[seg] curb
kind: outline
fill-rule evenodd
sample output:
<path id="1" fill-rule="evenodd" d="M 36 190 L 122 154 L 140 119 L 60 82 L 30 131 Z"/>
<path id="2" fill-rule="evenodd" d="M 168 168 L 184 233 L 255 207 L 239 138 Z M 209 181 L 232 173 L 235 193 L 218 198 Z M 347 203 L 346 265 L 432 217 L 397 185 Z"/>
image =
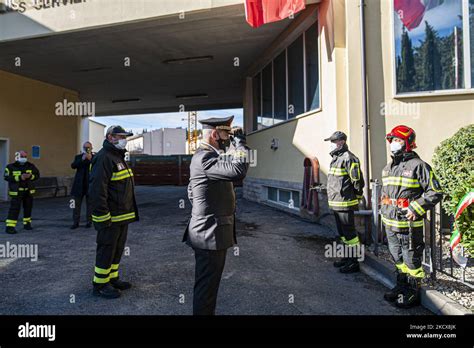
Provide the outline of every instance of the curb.
<path id="1" fill-rule="evenodd" d="M 432 312 L 437 315 L 472 315 L 472 312 L 440 292 L 429 286 L 422 286 L 421 293 L 421 305 Z M 364 262 L 362 265 L 361 270 L 366 274 L 383 284 L 383 285 L 392 287 L 395 286 L 396 280 L 396 275 L 393 270 L 393 266 L 388 261 L 379 259 L 371 255 L 366 253 Z"/>

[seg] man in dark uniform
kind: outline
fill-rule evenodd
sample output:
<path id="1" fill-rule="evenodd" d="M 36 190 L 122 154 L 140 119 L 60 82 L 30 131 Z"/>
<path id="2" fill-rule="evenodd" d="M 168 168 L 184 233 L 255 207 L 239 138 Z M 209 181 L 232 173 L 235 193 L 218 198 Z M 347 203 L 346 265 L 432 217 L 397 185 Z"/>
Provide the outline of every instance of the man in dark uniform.
<path id="1" fill-rule="evenodd" d="M 348 149 L 346 134 L 340 131 L 337 131 L 324 141 L 331 141 L 331 150 L 330 154 L 332 158 L 328 175 L 327 184 L 328 203 L 329 208 L 333 210 L 336 222 L 338 233 L 345 246 L 345 250 L 353 249 L 360 245 L 359 239 L 355 228 L 354 215 L 354 211 L 358 209 L 359 200 L 362 196 L 362 192 L 364 185 L 364 180 L 360 168 L 360 160 Z M 354 251 L 350 256 L 342 258 L 342 260 L 334 262 L 334 266 L 339 268 L 340 272 L 345 273 L 351 273 L 359 271 L 358 257 L 354 257 Z"/>
<path id="2" fill-rule="evenodd" d="M 73 217 L 73 224 L 70 229 L 75 229 L 79 227 L 80 217 L 83 198 L 85 197 L 87 220 L 86 228 L 90 228 L 92 224 L 92 218 L 91 207 L 88 194 L 89 176 L 90 166 L 93 156 L 95 155 L 92 151 L 92 144 L 88 141 L 83 144 L 83 153 L 76 155 L 74 160 L 71 165 L 71 169 L 76 169 L 76 172 L 71 192 L 74 200 Z"/>
<path id="3" fill-rule="evenodd" d="M 190 181 L 188 187 L 188 196 L 192 205 L 192 214 L 183 239 L 190 246 L 194 249 L 196 262 L 193 304 L 193 315 L 214 315 L 219 286 L 225 263 L 227 250 L 236 243 L 235 226 L 235 197 L 233 181 L 242 180 L 246 175 L 248 168 L 246 157 L 248 150 L 243 132 L 240 128 L 232 132 L 231 125 L 234 116 L 224 118 L 213 118 L 199 121 L 203 126 L 203 140 L 193 157 L 190 166 Z M 233 152 L 224 153 L 232 142 Z"/>
<path id="4" fill-rule="evenodd" d="M 33 203 L 33 195 L 35 192 L 34 182 L 40 177 L 39 171 L 34 164 L 28 162 L 26 151 L 19 151 L 15 162 L 8 165 L 5 169 L 4 178 L 9 183 L 9 195 L 11 198 L 10 207 L 6 223 L 6 233 L 11 234 L 17 233 L 16 228 L 17 220 L 20 213 L 21 207 L 23 204 L 23 225 L 25 230 L 31 230 L 33 229 L 31 225 L 32 218 L 31 218 Z"/>
<path id="5" fill-rule="evenodd" d="M 107 131 L 103 147 L 92 160 L 92 166 L 90 175 L 89 194 L 92 207 L 92 218 L 97 234 L 97 245 L 95 271 L 93 282 L 93 295 L 108 298 L 116 298 L 122 295 L 120 291 L 131 288 L 131 284 L 119 279 L 118 269 L 127 238 L 128 224 L 139 219 L 137 206 L 135 201 L 133 175 L 125 160 L 126 146 L 127 141 L 126 137 L 132 135 L 119 126 L 110 126 Z"/>

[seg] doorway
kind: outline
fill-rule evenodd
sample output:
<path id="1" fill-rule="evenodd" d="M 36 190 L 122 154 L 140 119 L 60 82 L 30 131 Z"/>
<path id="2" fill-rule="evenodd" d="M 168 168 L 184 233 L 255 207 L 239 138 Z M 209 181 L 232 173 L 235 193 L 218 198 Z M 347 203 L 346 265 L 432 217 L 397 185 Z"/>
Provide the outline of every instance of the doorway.
<path id="1" fill-rule="evenodd" d="M 2 177 L 0 179 L 0 201 L 7 201 L 8 197 L 7 191 L 8 189 L 8 185 L 7 181 L 3 180 L 3 174 L 6 166 L 7 166 L 9 158 L 9 140 L 5 138 L 0 138 L 0 168 Z"/>

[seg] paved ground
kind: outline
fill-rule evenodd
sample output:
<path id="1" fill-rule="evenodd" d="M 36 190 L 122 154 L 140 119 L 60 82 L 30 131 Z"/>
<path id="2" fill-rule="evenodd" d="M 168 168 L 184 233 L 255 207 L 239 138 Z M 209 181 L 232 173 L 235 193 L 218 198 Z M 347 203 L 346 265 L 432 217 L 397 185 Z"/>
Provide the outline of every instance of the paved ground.
<path id="1" fill-rule="evenodd" d="M 104 300 L 91 296 L 91 283 L 95 252 L 95 230 L 82 228 L 71 231 L 71 212 L 66 198 L 36 200 L 33 215 L 34 232 L 20 230 L 19 234 L 11 236 L 3 233 L 4 223 L 1 224 L 0 244 L 12 243 L 21 244 L 38 243 L 39 259 L 35 262 L 25 259 L 0 259 L 0 314 L 190 314 L 192 306 L 192 291 L 194 272 L 193 250 L 180 242 L 190 211 L 185 187 L 143 187 L 136 187 L 141 221 L 130 225 L 128 245 L 131 254 L 122 259 L 122 277 L 133 282 L 135 287 L 116 300 Z M 239 256 L 234 256 L 233 249 L 229 250 L 218 302 L 218 314 L 290 314 L 388 314 L 430 314 L 422 308 L 406 311 L 399 310 L 381 299 L 385 288 L 364 274 L 343 275 L 335 271 L 331 259 L 324 258 L 324 247 L 332 233 L 324 227 L 306 222 L 268 207 L 238 199 L 238 226 Z M 0 203 L 0 215 L 6 215 L 7 204 Z M 181 198 L 186 205 L 184 209 L 179 207 Z"/>

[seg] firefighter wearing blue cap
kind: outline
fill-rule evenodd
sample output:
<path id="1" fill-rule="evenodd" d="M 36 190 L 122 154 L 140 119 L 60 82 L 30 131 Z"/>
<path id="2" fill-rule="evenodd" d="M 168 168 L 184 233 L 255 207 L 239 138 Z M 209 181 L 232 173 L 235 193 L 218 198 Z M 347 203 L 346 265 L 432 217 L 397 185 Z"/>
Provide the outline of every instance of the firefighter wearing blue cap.
<path id="1" fill-rule="evenodd" d="M 362 196 L 364 181 L 360 167 L 360 161 L 348 148 L 346 134 L 340 131 L 336 131 L 328 138 L 323 140 L 331 142 L 331 150 L 330 154 L 332 158 L 327 178 L 327 191 L 329 208 L 333 210 L 336 222 L 338 233 L 347 250 L 358 247 L 360 243 L 355 227 L 354 216 L 354 211 L 358 209 L 359 200 Z M 359 271 L 359 264 L 356 256 L 355 258 L 353 252 L 340 260 L 335 262 L 334 266 L 339 268 L 340 272 L 345 273 L 351 273 Z"/>
<path id="2" fill-rule="evenodd" d="M 193 315 L 214 315 L 220 281 L 225 263 L 227 249 L 236 244 L 235 225 L 235 196 L 233 182 L 242 180 L 246 175 L 249 166 L 246 160 L 247 149 L 245 137 L 241 129 L 231 129 L 233 116 L 225 118 L 213 118 L 199 121 L 203 126 L 203 141 L 192 158 L 190 166 L 190 181 L 188 187 L 188 196 L 192 205 L 192 214 L 184 235 L 183 241 L 193 248 L 195 255 L 195 278 L 193 302 Z M 232 144 L 233 150 L 226 152 Z"/>
<path id="3" fill-rule="evenodd" d="M 121 295 L 121 291 L 131 288 L 131 283 L 119 279 L 119 265 L 127 238 L 128 224 L 138 220 L 138 211 L 135 199 L 134 190 L 133 174 L 125 160 L 127 136 L 133 135 L 119 126 L 112 126 L 107 129 L 106 138 L 103 143 L 103 147 L 92 160 L 90 176 L 89 191 L 92 213 L 92 220 L 97 233 L 97 244 L 95 270 L 93 281 L 93 294 L 105 298 L 116 298 Z"/>

